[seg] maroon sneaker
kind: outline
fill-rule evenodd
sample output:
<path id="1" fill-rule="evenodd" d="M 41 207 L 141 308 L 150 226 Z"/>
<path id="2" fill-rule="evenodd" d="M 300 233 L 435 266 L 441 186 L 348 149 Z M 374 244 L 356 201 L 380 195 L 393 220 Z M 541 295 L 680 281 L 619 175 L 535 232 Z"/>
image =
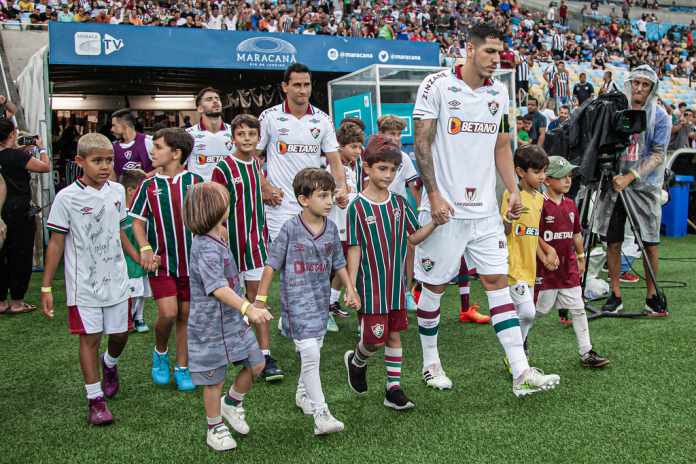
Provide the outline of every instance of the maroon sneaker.
<path id="1" fill-rule="evenodd" d="M 113 421 L 113 416 L 108 407 L 104 398 L 102 397 L 97 397 L 97 398 L 88 400 L 88 413 L 87 420 L 89 424 L 94 426 L 111 424 Z"/>
<path id="2" fill-rule="evenodd" d="M 107 398 L 111 398 L 116 395 L 119 389 L 119 383 L 118 370 L 117 366 L 110 368 L 106 365 L 102 354 L 101 358 L 102 373 L 103 371 L 102 389 L 106 397 Z"/>

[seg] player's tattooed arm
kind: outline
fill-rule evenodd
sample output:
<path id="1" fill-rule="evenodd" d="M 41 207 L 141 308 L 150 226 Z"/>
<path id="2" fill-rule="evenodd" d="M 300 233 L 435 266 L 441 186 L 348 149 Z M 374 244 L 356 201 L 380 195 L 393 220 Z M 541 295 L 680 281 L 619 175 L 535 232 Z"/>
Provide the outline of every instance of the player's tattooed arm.
<path id="1" fill-rule="evenodd" d="M 437 124 L 437 120 L 433 119 L 415 119 L 414 124 L 414 140 L 416 161 L 420 172 L 420 176 L 424 186 L 428 194 L 437 190 L 432 153 L 431 147 L 435 137 Z"/>

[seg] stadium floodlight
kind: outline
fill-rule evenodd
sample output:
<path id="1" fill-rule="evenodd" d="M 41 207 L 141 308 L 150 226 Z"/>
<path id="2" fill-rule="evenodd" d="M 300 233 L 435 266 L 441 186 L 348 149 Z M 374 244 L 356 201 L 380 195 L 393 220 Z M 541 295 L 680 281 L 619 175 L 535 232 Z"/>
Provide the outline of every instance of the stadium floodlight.
<path id="1" fill-rule="evenodd" d="M 63 105 L 80 105 L 88 98 L 84 95 L 70 95 L 64 94 L 66 95 L 55 95 L 51 97 L 51 102 L 52 106 Z"/>
<path id="2" fill-rule="evenodd" d="M 163 102 L 178 102 L 193 103 L 194 97 L 190 95 L 157 95 L 153 97 L 154 101 Z"/>

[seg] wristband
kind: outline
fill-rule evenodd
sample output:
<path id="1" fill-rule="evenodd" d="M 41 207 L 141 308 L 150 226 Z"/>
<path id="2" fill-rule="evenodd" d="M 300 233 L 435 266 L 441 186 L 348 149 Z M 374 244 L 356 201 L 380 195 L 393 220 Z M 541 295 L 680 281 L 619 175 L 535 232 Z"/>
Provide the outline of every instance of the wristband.
<path id="1" fill-rule="evenodd" d="M 267 295 L 257 295 L 255 299 L 257 301 L 261 302 L 266 303 L 268 298 Z"/>
<path id="2" fill-rule="evenodd" d="M 140 252 L 148 251 L 152 251 L 152 248 L 149 244 L 141 247 L 140 248 Z"/>
<path id="3" fill-rule="evenodd" d="M 245 315 L 248 309 L 251 305 L 251 303 L 247 301 L 245 301 L 242 305 L 240 312 L 243 316 Z"/>
<path id="4" fill-rule="evenodd" d="M 584 253 L 576 253 L 576 257 L 579 259 L 584 259 L 585 257 Z"/>
<path id="5" fill-rule="evenodd" d="M 48 286 L 50 287 L 41 287 L 40 291 L 42 292 L 40 293 L 52 293 L 52 287 Z"/>
<path id="6" fill-rule="evenodd" d="M 630 169 L 629 172 L 634 175 L 634 179 L 637 180 L 641 179 L 640 178 L 640 176 L 638 172 L 634 169 Z"/>
<path id="7" fill-rule="evenodd" d="M 508 219 L 507 214 L 507 213 L 502 217 L 503 219 L 503 221 L 509 224 L 512 224 L 512 220 Z"/>
<path id="8" fill-rule="evenodd" d="M 46 148 L 40 148 L 38 152 L 40 155 L 47 154 L 48 152 Z"/>

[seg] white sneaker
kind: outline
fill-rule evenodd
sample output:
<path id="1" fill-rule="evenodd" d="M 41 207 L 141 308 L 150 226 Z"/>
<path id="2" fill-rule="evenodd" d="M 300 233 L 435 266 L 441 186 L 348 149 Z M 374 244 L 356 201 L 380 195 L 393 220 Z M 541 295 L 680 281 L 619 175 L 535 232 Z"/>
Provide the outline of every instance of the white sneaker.
<path id="1" fill-rule="evenodd" d="M 295 400 L 296 402 L 296 406 L 302 410 L 303 414 L 308 415 L 313 415 L 314 411 L 313 405 L 312 405 L 311 401 L 304 390 L 298 388 L 296 392 Z"/>
<path id="2" fill-rule="evenodd" d="M 224 401 L 225 397 L 224 394 L 221 399 L 221 414 L 223 418 L 227 420 L 231 427 L 238 433 L 242 435 L 247 435 L 249 432 L 249 426 L 245 420 L 245 409 L 241 406 L 235 406 L 229 405 Z"/>
<path id="3" fill-rule="evenodd" d="M 339 332 L 339 328 L 334 318 L 333 314 L 329 313 L 329 315 L 327 325 L 327 331 L 330 332 L 335 332 L 333 333 Z"/>
<path id="4" fill-rule="evenodd" d="M 278 325 L 277 325 L 279 333 L 282 335 L 285 335 L 283 328 L 282 321 L 282 316 L 279 316 L 278 319 Z"/>
<path id="5" fill-rule="evenodd" d="M 560 376 L 555 374 L 545 374 L 540 370 L 530 366 L 518 379 L 514 380 L 512 389 L 515 396 L 520 397 L 543 391 L 551 390 L 560 383 Z"/>
<path id="6" fill-rule="evenodd" d="M 433 364 L 423 370 L 422 375 L 423 379 L 428 387 L 430 387 L 441 390 L 451 389 L 453 385 L 452 381 L 446 375 L 440 364 Z"/>
<path id="7" fill-rule="evenodd" d="M 344 424 L 333 417 L 328 409 L 326 407 L 314 413 L 314 423 L 315 421 L 314 431 L 315 435 L 322 435 L 344 431 Z"/>
<path id="8" fill-rule="evenodd" d="M 232 437 L 228 428 L 224 423 L 216 425 L 214 428 L 208 430 L 206 442 L 208 446 L 217 451 L 227 451 L 236 448 L 237 445 L 235 441 Z"/>

